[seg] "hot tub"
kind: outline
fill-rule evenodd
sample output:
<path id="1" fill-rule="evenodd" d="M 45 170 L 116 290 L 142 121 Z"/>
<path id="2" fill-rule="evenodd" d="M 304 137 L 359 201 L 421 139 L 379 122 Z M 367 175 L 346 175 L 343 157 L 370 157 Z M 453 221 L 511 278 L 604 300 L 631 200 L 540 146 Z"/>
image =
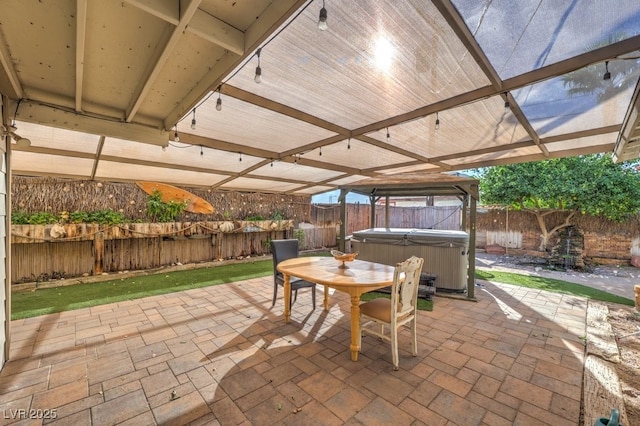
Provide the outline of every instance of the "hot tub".
<path id="1" fill-rule="evenodd" d="M 358 259 L 366 260 L 389 265 L 394 265 L 414 255 L 424 258 L 423 273 L 436 274 L 435 285 L 437 289 L 453 292 L 465 292 L 467 285 L 468 251 L 469 237 L 467 233 L 462 231 L 395 228 L 374 228 L 355 232 L 351 236 L 351 250 L 359 253 Z"/>

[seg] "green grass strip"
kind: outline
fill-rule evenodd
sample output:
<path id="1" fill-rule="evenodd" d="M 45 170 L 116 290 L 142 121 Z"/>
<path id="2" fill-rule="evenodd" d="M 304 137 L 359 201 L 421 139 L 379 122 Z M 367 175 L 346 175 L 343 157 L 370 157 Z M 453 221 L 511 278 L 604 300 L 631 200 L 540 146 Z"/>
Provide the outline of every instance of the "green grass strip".
<path id="1" fill-rule="evenodd" d="M 148 275 L 92 283 L 88 283 L 52 288 L 44 288 L 29 292 L 20 292 L 12 293 L 12 319 L 19 319 L 112 303 L 192 289 L 228 283 L 271 275 L 273 271 L 272 259 L 247 263 L 243 263 Z"/>
<path id="2" fill-rule="evenodd" d="M 272 260 L 267 260 L 218 266 L 116 279 L 100 282 L 80 284 L 53 288 L 42 288 L 35 291 L 12 293 L 12 316 L 13 320 L 136 299 L 191 289 L 234 282 L 271 275 L 273 271 Z M 635 301 L 582 285 L 553 279 L 505 272 L 477 270 L 475 275 L 479 279 L 589 298 L 596 300 L 633 306 Z M 433 310 L 433 302 L 419 298 L 419 309 L 429 311 Z M 368 300 L 374 297 L 390 297 L 386 293 L 371 292 L 363 295 L 362 300 Z"/>
<path id="3" fill-rule="evenodd" d="M 483 280 L 500 283 L 517 285 L 517 286 L 542 290 L 588 298 L 595 300 L 633 306 L 635 304 L 633 300 L 616 295 L 597 289 L 587 286 L 550 278 L 526 275 L 499 271 L 476 270 L 476 277 Z"/>

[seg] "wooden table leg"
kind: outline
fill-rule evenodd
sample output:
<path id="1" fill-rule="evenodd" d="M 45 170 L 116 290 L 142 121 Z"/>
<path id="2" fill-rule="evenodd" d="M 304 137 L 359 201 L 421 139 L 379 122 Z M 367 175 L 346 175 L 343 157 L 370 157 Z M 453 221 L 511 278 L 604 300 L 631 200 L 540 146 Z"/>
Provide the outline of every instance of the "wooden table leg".
<path id="1" fill-rule="evenodd" d="M 351 357 L 352 361 L 357 361 L 358 357 L 358 353 L 360 349 L 358 344 L 360 331 L 360 325 L 359 320 L 360 310 L 359 306 L 360 302 L 360 295 L 354 296 L 353 294 L 351 297 L 351 343 L 350 347 L 351 353 Z"/>
<path id="2" fill-rule="evenodd" d="M 329 307 L 328 296 L 329 288 L 325 284 L 324 289 L 324 297 L 323 301 L 324 309 L 325 311 L 329 311 Z"/>
<path id="3" fill-rule="evenodd" d="M 291 296 L 291 288 L 290 275 L 286 274 L 283 274 L 284 282 L 283 289 L 284 287 L 284 313 L 285 323 L 289 323 L 291 314 L 290 310 Z"/>

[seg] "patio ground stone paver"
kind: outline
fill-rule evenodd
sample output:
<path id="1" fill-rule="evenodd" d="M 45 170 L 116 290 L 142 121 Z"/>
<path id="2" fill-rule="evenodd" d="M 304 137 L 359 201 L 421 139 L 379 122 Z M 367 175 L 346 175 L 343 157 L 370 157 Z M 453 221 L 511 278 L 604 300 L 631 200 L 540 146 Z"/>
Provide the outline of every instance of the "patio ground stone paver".
<path id="1" fill-rule="evenodd" d="M 433 312 L 419 312 L 419 355 L 412 358 L 409 329 L 400 332 L 400 371 L 393 371 L 389 343 L 366 337 L 357 363 L 350 360 L 349 296 L 338 292 L 331 293 L 329 312 L 312 308 L 308 292 L 302 292 L 294 305 L 291 324 L 285 324 L 282 315 L 282 293 L 276 306 L 271 309 L 272 277 L 267 277 L 12 322 L 11 358 L 0 373 L 0 425 L 20 423 L 31 408 L 54 411 L 57 417 L 44 423 L 105 425 L 120 424 L 309 424 L 484 425 L 535 424 L 574 425 L 579 422 L 584 347 L 581 338 L 585 333 L 586 299 L 527 290 L 514 286 L 488 283 L 476 289 L 477 302 L 436 296 Z"/>

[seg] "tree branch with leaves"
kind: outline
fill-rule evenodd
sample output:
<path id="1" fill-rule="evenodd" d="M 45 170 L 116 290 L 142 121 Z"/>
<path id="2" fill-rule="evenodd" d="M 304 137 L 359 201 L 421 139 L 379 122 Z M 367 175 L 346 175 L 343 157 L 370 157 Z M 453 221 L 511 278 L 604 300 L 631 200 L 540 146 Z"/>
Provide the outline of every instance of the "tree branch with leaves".
<path id="1" fill-rule="evenodd" d="M 486 205 L 501 205 L 531 213 L 535 216 L 541 232 L 539 250 L 545 251 L 552 236 L 560 230 L 572 225 L 577 214 L 586 214 L 603 217 L 618 222 L 628 219 L 640 212 L 640 174 L 638 170 L 638 162 L 614 163 L 608 154 L 591 155 L 553 159 L 542 161 L 492 167 L 481 170 L 481 202 Z M 565 215 L 563 222 L 554 226 L 547 223 L 546 218 L 553 213 L 560 213 Z"/>

